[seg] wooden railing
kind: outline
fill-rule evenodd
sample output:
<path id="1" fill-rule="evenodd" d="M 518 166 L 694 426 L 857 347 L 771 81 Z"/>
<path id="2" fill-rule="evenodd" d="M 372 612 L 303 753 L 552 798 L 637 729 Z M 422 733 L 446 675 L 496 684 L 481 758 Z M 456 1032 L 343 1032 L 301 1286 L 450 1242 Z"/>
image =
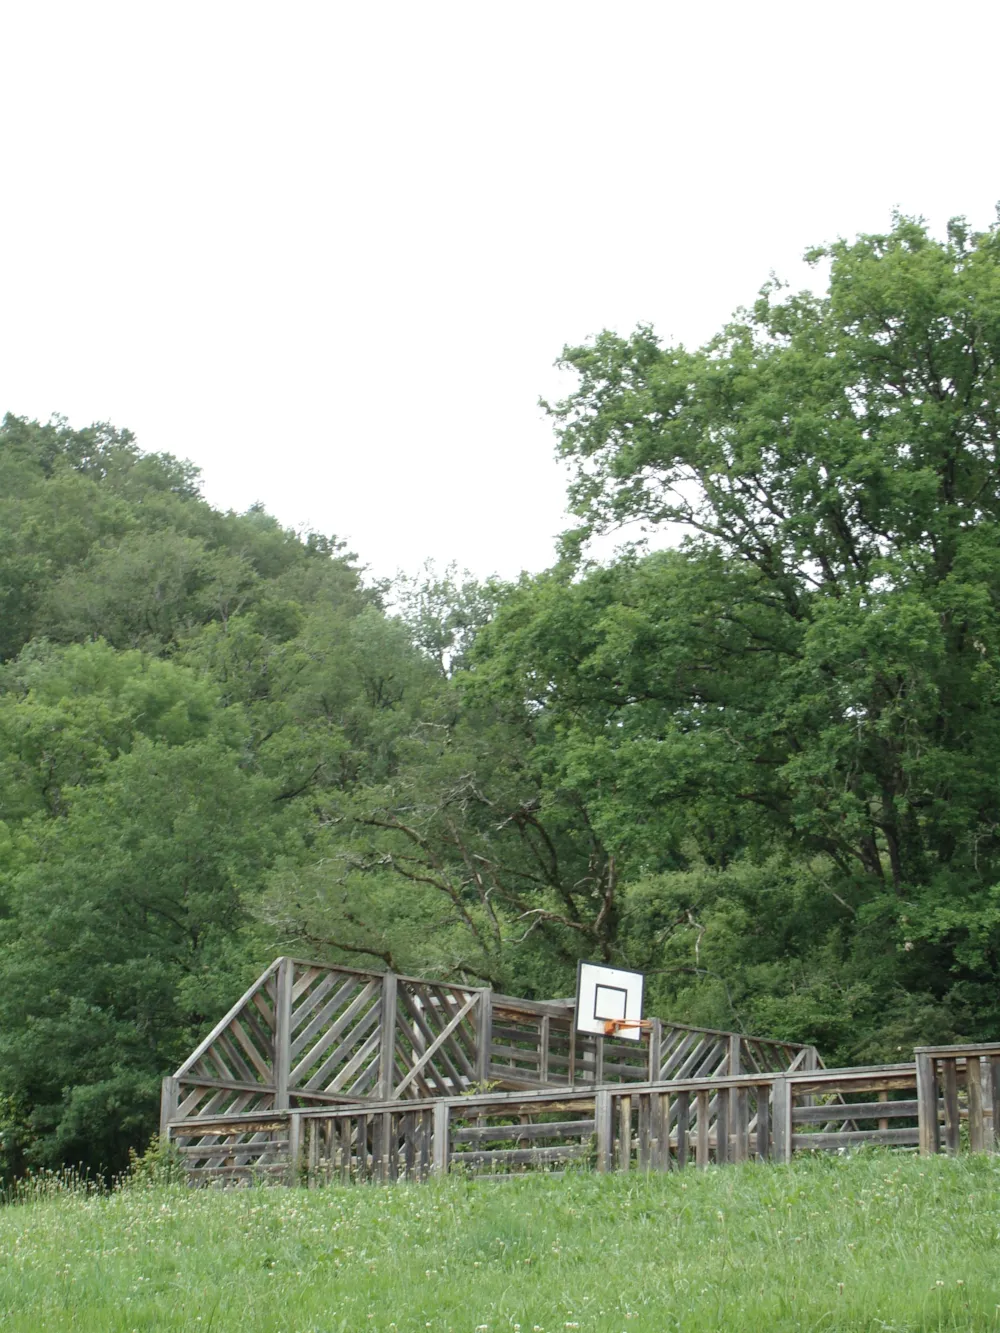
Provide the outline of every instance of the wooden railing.
<path id="1" fill-rule="evenodd" d="M 263 1180 L 310 1183 L 412 1179 L 459 1170 L 473 1174 L 498 1174 L 581 1165 L 600 1171 L 663 1170 L 758 1160 L 788 1163 L 794 1152 L 851 1150 L 867 1145 L 931 1152 L 997 1149 L 993 1110 L 1000 1102 L 1000 1044 L 918 1048 L 915 1062 L 840 1070 L 796 1069 L 780 1072 L 711 1075 L 531 1090 L 489 1091 L 460 1095 L 407 1097 L 411 1082 L 397 1065 L 390 1086 L 405 1095 L 348 1104 L 296 1105 L 170 1117 L 163 1126 L 165 1137 L 187 1163 L 189 1181 L 200 1184 Z"/>
<path id="2" fill-rule="evenodd" d="M 786 1163 L 796 1150 L 836 1150 L 870 1144 L 912 1147 L 918 1140 L 915 1066 L 910 1064 L 873 1069 L 742 1075 L 554 1091 L 493 1092 L 466 1096 L 235 1115 L 223 1115 L 170 1123 L 166 1135 L 187 1163 L 191 1183 L 260 1179 L 304 1180 L 310 1182 L 416 1179 L 456 1170 L 482 1175 L 559 1168 L 575 1163 L 601 1171 L 662 1170 L 760 1160 Z"/>
<path id="3" fill-rule="evenodd" d="M 962 1121 L 967 1127 L 967 1148 L 972 1152 L 996 1151 L 1000 1134 L 995 1112 L 1000 1102 L 1000 1043 L 972 1044 L 916 1048 L 915 1057 L 919 1107 L 921 1153 L 927 1155 L 943 1151 L 956 1155 L 962 1147 Z"/>

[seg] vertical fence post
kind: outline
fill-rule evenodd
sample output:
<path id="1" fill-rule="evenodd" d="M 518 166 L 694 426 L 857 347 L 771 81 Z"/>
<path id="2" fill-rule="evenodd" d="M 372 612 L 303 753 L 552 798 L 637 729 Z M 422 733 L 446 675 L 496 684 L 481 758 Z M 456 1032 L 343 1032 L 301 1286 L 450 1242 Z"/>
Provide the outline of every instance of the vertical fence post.
<path id="1" fill-rule="evenodd" d="M 287 1110 L 289 1106 L 289 1091 L 291 1015 L 294 978 L 294 968 L 291 958 L 282 958 L 278 970 L 276 982 L 274 1071 L 275 1075 L 275 1109 Z"/>
<path id="2" fill-rule="evenodd" d="M 767 1161 L 771 1159 L 770 1085 L 763 1084 L 756 1087 L 757 1109 L 756 1142 L 756 1155 L 762 1161 Z"/>
<path id="3" fill-rule="evenodd" d="M 710 1094 L 708 1090 L 698 1090 L 696 1094 L 696 1167 L 703 1169 L 708 1167 L 710 1159 Z"/>
<path id="4" fill-rule="evenodd" d="M 924 1156 L 936 1154 L 940 1149 L 940 1135 L 938 1111 L 938 1094 L 935 1064 L 933 1057 L 925 1054 L 917 1053 L 915 1057 L 918 1101 L 919 1152 Z"/>
<path id="5" fill-rule="evenodd" d="M 449 1172 L 450 1104 L 445 1100 L 438 1100 L 433 1106 L 433 1130 L 431 1170 L 433 1174 L 443 1176 Z"/>
<path id="6" fill-rule="evenodd" d="M 970 1053 L 966 1060 L 968 1108 L 969 1147 L 971 1152 L 982 1152 L 986 1149 L 981 1070 L 981 1062 L 978 1053 Z"/>
<path id="7" fill-rule="evenodd" d="M 492 989 L 486 989 L 480 995 L 477 1018 L 477 1055 L 476 1066 L 477 1080 L 484 1085 L 489 1081 L 491 1061 L 492 1023 Z"/>
<path id="8" fill-rule="evenodd" d="M 179 1080 L 171 1075 L 162 1080 L 159 1137 L 161 1146 L 166 1146 L 169 1139 L 169 1123 L 176 1118 L 179 1098 Z"/>
<path id="9" fill-rule="evenodd" d="M 749 1089 L 744 1086 L 730 1089 L 730 1115 L 733 1134 L 733 1145 L 732 1160 L 737 1163 L 747 1162 L 749 1155 Z"/>
<path id="10" fill-rule="evenodd" d="M 741 1037 L 737 1034 L 730 1034 L 729 1041 L 728 1072 L 731 1075 L 739 1075 L 741 1072 Z"/>
<path id="11" fill-rule="evenodd" d="M 619 1110 L 618 1161 L 617 1166 L 620 1171 L 626 1172 L 630 1169 L 631 1161 L 632 1137 L 631 1121 L 632 1101 L 630 1095 L 618 1096 Z"/>
<path id="12" fill-rule="evenodd" d="M 397 975 L 391 971 L 387 971 L 383 974 L 380 1018 L 379 1079 L 379 1097 L 383 1100 L 391 1100 L 393 1095 L 397 988 Z"/>
<path id="13" fill-rule="evenodd" d="M 648 1078 L 650 1082 L 660 1082 L 660 1077 L 662 1038 L 662 1020 L 658 1018 L 652 1018 L 649 1034 L 648 1061 Z"/>
<path id="14" fill-rule="evenodd" d="M 960 1145 L 960 1116 L 958 1094 L 957 1057 L 951 1056 L 941 1059 L 944 1089 L 945 1116 L 944 1139 L 946 1151 L 953 1156 L 958 1154 Z"/>
<path id="15" fill-rule="evenodd" d="M 992 1055 L 989 1058 L 989 1076 L 991 1096 L 992 1116 L 990 1136 L 988 1142 L 988 1150 L 995 1153 L 1000 1147 L 1000 1056 Z"/>
<path id="16" fill-rule="evenodd" d="M 654 1132 L 656 1140 L 656 1150 L 654 1160 L 655 1169 L 668 1170 L 671 1164 L 670 1151 L 670 1094 L 666 1092 L 651 1094 L 654 1110 Z"/>
<path id="17" fill-rule="evenodd" d="M 539 1081 L 544 1085 L 549 1082 L 549 1054 L 551 1021 L 550 1015 L 546 1013 L 541 1018 L 539 1028 L 539 1041 L 540 1045 L 539 1058 Z"/>
<path id="18" fill-rule="evenodd" d="M 302 1137 L 302 1118 L 300 1113 L 292 1111 L 288 1118 L 289 1135 L 288 1144 L 288 1185 L 293 1186 L 299 1184 L 300 1176 L 301 1149 Z"/>
<path id="19" fill-rule="evenodd" d="M 772 1099 L 772 1118 L 773 1160 L 777 1163 L 790 1164 L 792 1156 L 792 1087 L 787 1077 L 778 1075 L 774 1080 Z"/>
<path id="20" fill-rule="evenodd" d="M 690 1137 L 690 1091 L 683 1091 L 676 1094 L 677 1110 L 677 1153 L 676 1157 L 678 1168 L 686 1167 L 689 1155 Z"/>
<path id="21" fill-rule="evenodd" d="M 609 1089 L 595 1092 L 595 1127 L 597 1170 L 601 1173 L 608 1173 L 612 1168 L 613 1150 L 612 1094 Z"/>

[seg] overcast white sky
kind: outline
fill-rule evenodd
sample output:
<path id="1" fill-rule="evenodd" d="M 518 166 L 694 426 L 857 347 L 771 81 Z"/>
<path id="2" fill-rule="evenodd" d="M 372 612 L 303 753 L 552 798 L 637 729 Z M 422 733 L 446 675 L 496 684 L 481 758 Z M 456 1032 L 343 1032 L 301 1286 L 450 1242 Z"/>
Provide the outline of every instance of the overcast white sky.
<path id="1" fill-rule="evenodd" d="M 811 243 L 887 226 L 893 205 L 928 217 L 937 228 L 956 212 L 987 226 L 1000 196 L 996 99 L 1000 5 L 992 3 L 676 3 L 671 0 L 352 3 L 0 0 L 0 410 L 44 418 L 57 411 L 79 426 L 100 418 L 134 429 L 143 447 L 193 458 L 214 504 L 241 509 L 260 499 L 285 522 L 342 534 L 379 575 L 452 559 L 480 574 L 545 567 L 561 526 L 564 482 L 537 399 L 566 387 L 551 366 L 564 343 L 651 320 L 663 335 L 698 343 L 756 291 L 772 269 L 801 283 L 800 253 Z"/>

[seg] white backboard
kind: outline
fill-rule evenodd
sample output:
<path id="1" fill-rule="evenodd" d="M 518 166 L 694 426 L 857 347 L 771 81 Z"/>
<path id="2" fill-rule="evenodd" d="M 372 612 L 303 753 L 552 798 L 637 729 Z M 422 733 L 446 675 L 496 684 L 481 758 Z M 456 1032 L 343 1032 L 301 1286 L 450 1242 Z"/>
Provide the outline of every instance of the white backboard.
<path id="1" fill-rule="evenodd" d="M 615 1031 L 615 1039 L 638 1041 L 642 1038 L 639 1022 L 642 1016 L 644 974 L 580 960 L 578 967 L 578 978 L 576 1002 L 576 1027 L 578 1031 L 598 1035 L 605 1035 L 607 1022 L 618 1020 L 630 1024 Z"/>

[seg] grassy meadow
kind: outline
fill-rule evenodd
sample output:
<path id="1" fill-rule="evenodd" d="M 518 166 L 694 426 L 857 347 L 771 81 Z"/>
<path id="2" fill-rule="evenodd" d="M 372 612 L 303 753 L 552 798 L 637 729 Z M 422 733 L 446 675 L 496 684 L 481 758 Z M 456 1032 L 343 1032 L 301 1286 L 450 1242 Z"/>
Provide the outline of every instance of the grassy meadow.
<path id="1" fill-rule="evenodd" d="M 299 1333 L 388 1333 L 430 1329 L 437 1333 L 556 1333 L 571 1328 L 597 1333 L 658 1333 L 675 1330 L 939 1330 L 1000 1329 L 1000 1161 L 983 1157 L 954 1160 L 874 1153 L 843 1159 L 800 1160 L 788 1169 L 753 1165 L 643 1177 L 578 1174 L 499 1181 L 451 1179 L 435 1184 L 193 1192 L 182 1187 L 135 1184 L 105 1195 L 57 1191 L 0 1209 L 0 1329 L 36 1333 L 70 1329 L 109 1333 L 162 1329 Z"/>

